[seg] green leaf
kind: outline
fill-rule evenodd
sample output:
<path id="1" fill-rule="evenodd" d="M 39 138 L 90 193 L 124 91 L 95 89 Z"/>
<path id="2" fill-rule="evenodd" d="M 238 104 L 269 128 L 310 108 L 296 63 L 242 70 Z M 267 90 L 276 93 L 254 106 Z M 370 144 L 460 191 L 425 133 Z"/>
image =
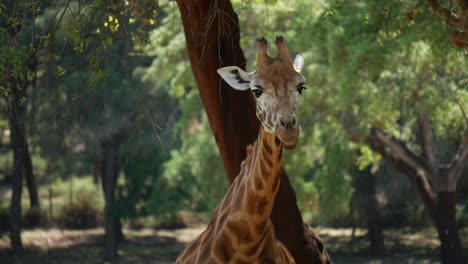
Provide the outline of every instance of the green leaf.
<path id="1" fill-rule="evenodd" d="M 23 97 L 20 98 L 20 106 L 24 106 L 26 104 L 27 100 L 27 98 L 23 96 Z"/>
<path id="2" fill-rule="evenodd" d="M 323 17 L 326 19 L 327 19 L 336 15 L 336 10 L 333 10 L 329 11 L 325 12 L 325 13 Z"/>
<path id="3" fill-rule="evenodd" d="M 367 24 L 369 24 L 369 13 L 365 13 L 362 18 L 362 23 Z"/>
<path id="4" fill-rule="evenodd" d="M 99 79 L 103 79 L 105 75 L 104 71 L 100 69 L 99 69 L 96 74 L 97 74 L 97 75 Z"/>
<path id="5" fill-rule="evenodd" d="M 62 76 L 66 74 L 66 69 L 62 68 L 64 67 L 58 66 L 57 67 L 57 72 L 58 76 Z"/>
<path id="6" fill-rule="evenodd" d="M 0 93 L 5 96 L 8 96 L 10 92 L 10 89 L 7 88 L 1 85 L 0 86 Z"/>

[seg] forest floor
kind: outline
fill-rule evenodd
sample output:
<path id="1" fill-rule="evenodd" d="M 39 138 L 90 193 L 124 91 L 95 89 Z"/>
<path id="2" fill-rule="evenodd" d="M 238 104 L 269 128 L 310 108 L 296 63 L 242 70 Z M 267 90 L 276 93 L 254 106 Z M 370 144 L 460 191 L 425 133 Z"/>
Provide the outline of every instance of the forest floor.
<path id="1" fill-rule="evenodd" d="M 345 263 L 350 264 L 433 264 L 438 263 L 438 240 L 435 231 L 431 228 L 417 230 L 405 228 L 385 231 L 387 254 L 381 257 L 374 257 L 366 254 L 368 243 L 363 229 L 356 229 L 355 238 L 351 241 L 352 229 L 336 229 L 319 227 L 315 229 L 324 241 L 335 264 Z M 75 264 L 84 264 L 105 263 L 101 260 L 102 252 L 101 248 L 103 228 L 83 230 L 37 229 L 23 231 L 23 243 L 26 249 L 22 256 L 14 257 L 10 255 L 8 233 L 0 233 L 0 263 L 5 264 Z M 125 239 L 119 247 L 119 260 L 115 263 L 155 263 L 166 264 L 173 263 L 179 252 L 183 249 L 184 245 L 198 235 L 203 230 L 204 226 L 195 227 L 173 230 L 156 230 L 147 228 L 138 230 L 124 229 Z M 462 244 L 468 246 L 468 228 L 460 229 L 460 235 L 464 240 Z"/>

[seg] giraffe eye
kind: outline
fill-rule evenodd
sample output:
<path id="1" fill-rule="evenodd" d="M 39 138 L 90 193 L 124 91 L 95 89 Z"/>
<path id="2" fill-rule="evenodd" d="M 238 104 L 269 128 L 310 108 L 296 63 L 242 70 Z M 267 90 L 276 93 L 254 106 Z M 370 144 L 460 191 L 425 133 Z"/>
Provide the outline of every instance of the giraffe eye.
<path id="1" fill-rule="evenodd" d="M 254 89 L 250 91 L 256 96 L 254 97 L 258 98 L 262 95 L 263 91 L 259 89 Z"/>
<path id="2" fill-rule="evenodd" d="M 298 93 L 302 95 L 302 91 L 308 88 L 304 87 L 306 86 L 301 86 L 297 88 Z"/>

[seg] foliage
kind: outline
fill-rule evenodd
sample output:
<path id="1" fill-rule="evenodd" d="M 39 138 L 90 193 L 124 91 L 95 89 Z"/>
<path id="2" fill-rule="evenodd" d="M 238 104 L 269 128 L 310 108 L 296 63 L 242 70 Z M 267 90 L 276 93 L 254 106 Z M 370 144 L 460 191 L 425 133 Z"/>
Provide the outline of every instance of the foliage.
<path id="1" fill-rule="evenodd" d="M 391 1 L 384 4 L 370 1 L 347 2 L 343 1 L 317 2 L 295 1 L 293 5 L 282 1 L 273 6 L 244 7 L 239 9 L 241 26 L 246 40 L 243 44 L 251 61 L 255 58 L 255 47 L 253 41 L 255 34 L 271 36 L 275 34 L 284 34 L 292 53 L 299 51 L 307 63 L 303 72 L 310 88 L 302 97 L 297 114 L 302 124 L 299 148 L 294 151 L 286 163 L 299 197 L 310 208 L 316 208 L 317 197 L 314 193 L 319 192 L 320 216 L 331 216 L 340 212 L 347 206 L 351 191 L 349 170 L 353 165 L 363 168 L 381 159 L 364 145 L 348 142 L 364 140 L 371 126 L 378 127 L 406 142 L 413 148 L 417 148 L 413 132 L 416 128 L 415 117 L 418 113 L 426 113 L 433 124 L 439 144 L 446 146 L 460 141 L 467 130 L 465 101 L 467 92 L 460 81 L 466 79 L 466 58 L 462 52 L 453 48 L 444 34 L 443 25 L 428 14 L 419 10 L 410 20 L 405 15 L 411 6 L 401 1 Z M 335 200 L 328 199 L 327 195 L 337 195 Z M 342 152 L 345 160 L 335 155 Z M 344 155 L 343 146 L 347 146 L 348 151 Z M 269 13 L 268 18 L 263 17 L 262 13 Z M 430 34 L 425 28 L 432 28 Z M 253 26 L 260 22 L 261 27 Z"/>
<path id="2" fill-rule="evenodd" d="M 204 212 L 211 212 L 222 199 L 227 189 L 227 180 L 219 153 L 217 149 L 195 85 L 185 51 L 185 41 L 178 11 L 174 3 L 162 2 L 163 12 L 168 15 L 162 19 L 160 27 L 150 34 L 150 43 L 145 49 L 148 55 L 156 56 L 150 67 L 145 69 L 141 68 L 138 71 L 144 81 L 156 85 L 160 85 L 161 92 L 167 93 L 177 100 L 180 108 L 180 118 L 177 122 L 173 131 L 182 143 L 180 147 L 170 150 L 170 158 L 164 165 L 164 181 L 155 185 L 155 189 L 160 189 L 161 186 L 173 186 L 177 193 L 154 191 L 150 203 L 157 213 L 169 212 L 182 207 Z"/>
<path id="3" fill-rule="evenodd" d="M 1 4 L 0 7 L 0 90 L 3 98 L 9 98 L 13 89 L 24 89 L 20 83 L 32 78 L 33 73 L 28 64 L 32 55 L 37 52 L 37 42 L 25 42 L 23 37 L 31 37 L 32 34 L 25 29 L 35 18 L 40 9 L 40 2 L 33 0 L 21 0 L 10 3 Z"/>
<path id="4" fill-rule="evenodd" d="M 340 122 L 339 129 L 344 131 L 351 140 L 364 141 L 370 127 L 376 127 L 403 141 L 414 151 L 419 152 L 418 145 L 416 117 L 422 113 L 428 117 L 435 129 L 438 145 L 447 146 L 459 143 L 466 134 L 467 126 L 464 117 L 464 105 L 456 102 L 466 97 L 466 90 L 460 89 L 458 81 L 466 77 L 464 70 L 466 63 L 463 53 L 449 46 L 447 38 L 441 40 L 440 35 L 443 30 L 442 25 L 421 14 L 414 21 L 402 16 L 406 9 L 405 5 L 397 1 L 387 3 L 391 13 L 372 12 L 371 19 L 366 23 L 359 25 L 357 14 L 362 14 L 369 10 L 378 10 L 382 8 L 379 4 L 364 1 L 360 3 L 344 3 L 335 16 L 319 23 L 316 46 L 321 47 L 318 53 L 326 55 L 326 60 L 320 61 L 318 68 L 329 68 L 325 78 L 321 83 L 321 90 L 325 91 L 338 88 L 336 97 L 324 92 L 325 107 L 335 113 L 334 118 Z M 426 35 L 422 34 L 424 27 L 431 25 L 435 33 Z M 361 152 L 359 160 L 376 160 L 368 157 L 371 152 Z M 440 119 L 453 121 L 449 126 Z M 451 108 L 449 116 L 447 111 L 441 109 Z"/>
<path id="5" fill-rule="evenodd" d="M 145 144 L 148 139 L 140 136 L 136 138 L 134 144 L 140 147 L 134 147 L 126 153 L 127 162 L 123 162 L 124 166 L 125 182 L 117 187 L 117 204 L 115 210 L 121 217 L 133 217 L 149 215 L 161 215 L 168 212 L 175 212 L 178 208 L 176 205 L 180 200 L 173 194 L 178 192 L 166 184 L 162 175 L 162 164 L 167 158 L 168 154 L 162 154 L 154 145 L 145 147 L 139 144 Z M 166 197 L 171 193 L 173 197 Z M 170 203 L 177 203 L 171 206 Z"/>
<path id="6" fill-rule="evenodd" d="M 96 228 L 101 221 L 101 208 L 97 204 L 95 199 L 92 199 L 94 193 L 85 192 L 81 191 L 78 196 L 77 194 L 77 199 L 72 203 L 67 204 L 62 207 L 60 213 L 57 217 L 58 224 L 65 228 L 79 229 L 86 228 Z"/>
<path id="7" fill-rule="evenodd" d="M 352 3 L 341 1 L 305 1 L 297 0 L 292 3 L 283 1 L 272 3 L 261 1 L 232 1 L 238 14 L 242 35 L 241 43 L 252 70 L 255 66 L 255 39 L 261 35 L 271 40 L 276 35 L 284 35 L 292 54 L 300 52 L 307 62 L 303 72 L 310 88 L 304 93 L 297 112 L 302 124 L 300 143 L 297 149 L 287 155 L 286 167 L 296 191 L 301 208 L 309 220 L 312 211 L 321 222 L 346 212 L 353 189 L 351 183 L 354 167 L 364 168 L 378 162 L 380 157 L 372 152 L 365 144 L 350 142 L 353 137 L 364 139 L 373 125 L 405 141 L 413 148 L 417 148 L 416 139 L 412 132 L 415 128 L 414 114 L 427 111 L 443 146 L 458 141 L 467 127 L 459 107 L 465 102 L 466 92 L 458 86 L 464 75 L 463 69 L 466 63 L 462 53 L 451 46 L 444 35 L 443 25 L 422 11 L 414 10 L 412 20 L 404 16 L 412 6 L 402 1 L 393 1 L 382 4 L 366 1 Z M 196 127 L 207 127 L 206 120 L 200 117 L 201 105 L 197 97 L 184 49 L 182 30 L 175 4 L 163 3 L 162 7 L 167 16 L 161 21 L 161 25 L 151 35 L 151 44 L 147 46 L 146 53 L 156 56 L 150 68 L 138 70 L 145 82 L 160 83 L 162 79 L 169 80 L 160 88 L 178 99 L 182 115 L 176 131 L 181 137 L 182 144 L 179 150 L 172 150 L 170 160 L 166 163 L 164 175 L 170 183 L 181 186 L 191 183 L 190 189 L 183 187 L 184 198 L 203 199 L 197 195 L 206 192 L 211 181 L 201 180 L 207 172 L 218 180 L 218 174 L 212 170 L 214 164 L 205 162 L 217 154 L 216 148 L 206 145 L 204 139 L 211 131 Z M 223 195 L 219 194 L 211 203 L 211 209 Z M 416 93 L 420 93 L 418 103 L 414 102 Z M 427 32 L 426 27 L 434 28 L 435 32 Z M 418 83 L 424 83 L 423 88 L 418 88 Z"/>

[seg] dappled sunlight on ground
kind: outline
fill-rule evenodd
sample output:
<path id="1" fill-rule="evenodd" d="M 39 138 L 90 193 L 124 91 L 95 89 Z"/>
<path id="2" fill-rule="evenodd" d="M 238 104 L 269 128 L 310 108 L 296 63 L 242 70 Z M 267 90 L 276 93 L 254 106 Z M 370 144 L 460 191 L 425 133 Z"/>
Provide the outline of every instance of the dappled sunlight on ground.
<path id="1" fill-rule="evenodd" d="M 180 229 L 174 230 L 164 230 L 158 231 L 158 235 L 165 236 L 174 237 L 178 242 L 186 244 L 193 240 L 196 237 L 202 232 L 205 230 L 206 226 L 204 225 L 197 225 L 197 226 Z"/>
<path id="2" fill-rule="evenodd" d="M 23 245 L 28 248 L 35 248 L 43 250 L 58 248 L 66 248 L 78 245 L 94 245 L 101 238 L 105 231 L 101 228 L 82 230 L 64 230 L 55 228 L 53 229 L 39 229 L 27 230 L 22 233 Z M 1 237 L 0 244 L 0 248 L 9 248 L 9 240 L 6 234 Z"/>
<path id="3" fill-rule="evenodd" d="M 366 229 L 356 229 L 352 240 L 352 228 L 333 228 L 317 227 L 316 230 L 322 238 L 330 253 L 335 264 L 438 264 L 438 243 L 437 236 L 433 228 L 415 230 L 407 228 L 397 229 L 389 229 L 385 231 L 387 254 L 382 257 L 375 257 L 367 255 L 368 242 L 365 236 Z M 23 241 L 26 251 L 24 255 L 19 257 L 13 257 L 9 255 L 9 242 L 8 233 L 0 233 L 0 264 L 7 264 L 29 263 L 34 264 L 69 264 L 73 263 L 80 264 L 95 264 L 102 263 L 102 237 L 105 230 L 101 228 L 82 230 L 38 229 L 23 231 Z M 205 225 L 199 225 L 192 227 L 173 230 L 157 230 L 148 228 L 138 229 L 124 229 L 125 239 L 119 247 L 119 260 L 115 263 L 155 263 L 166 264 L 173 263 L 183 247 L 205 229 Z M 468 239 L 468 227 L 460 231 L 460 235 L 463 239 Z M 467 245 L 466 240 L 462 244 Z"/>
<path id="4" fill-rule="evenodd" d="M 439 240 L 435 229 L 431 227 L 416 230 L 408 228 L 392 229 L 384 229 L 384 233 L 386 250 L 393 256 L 423 256 L 437 259 L 439 252 Z M 355 229 L 354 238 L 352 228 L 338 228 L 316 227 L 315 229 L 324 242 L 331 254 L 366 254 L 369 247 L 369 243 L 366 236 L 366 229 L 360 228 Z M 460 236 L 462 239 L 468 237 L 468 228 L 460 230 Z"/>

